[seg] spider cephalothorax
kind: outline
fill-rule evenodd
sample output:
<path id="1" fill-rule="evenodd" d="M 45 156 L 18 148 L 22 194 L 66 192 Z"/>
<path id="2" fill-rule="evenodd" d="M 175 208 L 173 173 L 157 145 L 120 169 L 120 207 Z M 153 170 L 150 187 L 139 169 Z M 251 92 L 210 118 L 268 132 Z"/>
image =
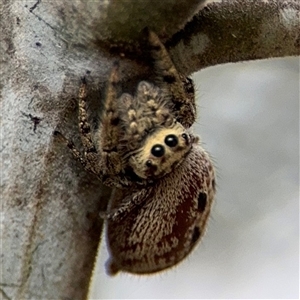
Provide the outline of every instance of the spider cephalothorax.
<path id="1" fill-rule="evenodd" d="M 96 145 L 102 156 L 102 171 L 105 184 L 114 186 L 125 187 L 136 185 L 148 185 L 153 181 L 171 172 L 173 168 L 181 162 L 190 150 L 193 143 L 199 141 L 192 134 L 188 128 L 195 119 L 195 107 L 194 96 L 191 92 L 193 86 L 191 81 L 178 74 L 161 43 L 157 47 L 157 36 L 150 32 L 150 42 L 154 45 L 152 50 L 153 56 L 161 56 L 162 62 L 155 64 L 157 75 L 157 85 L 144 81 L 139 82 L 135 95 L 125 93 L 118 97 L 117 88 L 119 81 L 118 62 L 114 65 L 109 79 L 106 98 L 100 128 L 99 141 Z M 170 94 L 169 90 L 173 90 L 174 94 Z M 167 77 L 167 83 L 163 79 Z"/>
<path id="2" fill-rule="evenodd" d="M 72 151 L 75 157 L 84 165 L 85 169 L 94 173 L 106 184 L 115 187 L 108 212 L 100 214 L 107 219 L 107 240 L 110 253 L 107 269 L 109 274 L 115 274 L 120 271 L 142 274 L 153 273 L 175 265 L 189 254 L 204 233 L 215 192 L 215 179 L 213 165 L 208 155 L 199 144 L 199 138 L 193 134 L 189 127 L 194 123 L 196 112 L 192 80 L 178 73 L 160 39 L 152 32 L 148 32 L 149 49 L 154 62 L 153 66 L 156 76 L 156 82 L 141 81 L 138 85 L 135 95 L 123 94 L 118 98 L 117 89 L 119 82 L 118 64 L 114 65 L 109 79 L 100 128 L 94 134 L 87 120 L 86 105 L 86 82 L 82 83 L 79 94 L 79 126 L 84 149 L 84 155 L 75 149 L 74 145 L 57 132 Z"/>
<path id="3" fill-rule="evenodd" d="M 150 180 L 154 180 L 163 176 L 172 171 L 172 169 L 182 161 L 191 148 L 193 143 L 198 141 L 189 130 L 177 121 L 173 103 L 165 100 L 170 100 L 167 94 L 157 87 L 150 83 L 143 81 L 138 84 L 135 98 L 128 94 L 123 94 L 116 102 L 120 104 L 116 109 L 115 118 L 119 119 L 118 140 L 117 150 L 124 166 L 121 172 L 126 177 L 126 169 L 130 168 L 137 176 L 148 181 L 143 183 L 148 184 Z M 117 78 L 116 74 L 119 67 L 115 66 L 112 77 Z M 102 117 L 107 119 L 107 114 Z M 99 148 L 103 148 L 101 144 Z"/>

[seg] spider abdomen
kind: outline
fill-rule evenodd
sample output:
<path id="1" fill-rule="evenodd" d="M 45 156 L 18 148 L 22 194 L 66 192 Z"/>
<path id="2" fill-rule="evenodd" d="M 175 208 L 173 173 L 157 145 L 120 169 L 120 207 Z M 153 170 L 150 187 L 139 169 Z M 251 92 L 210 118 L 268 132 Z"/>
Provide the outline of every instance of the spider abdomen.
<path id="1" fill-rule="evenodd" d="M 141 274 L 153 273 L 175 265 L 189 254 L 204 233 L 214 194 L 214 171 L 208 156 L 200 146 L 194 146 L 182 164 L 175 170 L 162 178 L 152 186 L 144 198 L 139 200 L 141 204 L 134 207 L 129 211 L 122 214 L 116 218 L 108 219 L 107 238 L 111 256 L 107 267 L 108 273 L 112 275 L 120 271 Z M 112 209 L 116 209 L 124 197 L 122 192 L 113 199 Z"/>

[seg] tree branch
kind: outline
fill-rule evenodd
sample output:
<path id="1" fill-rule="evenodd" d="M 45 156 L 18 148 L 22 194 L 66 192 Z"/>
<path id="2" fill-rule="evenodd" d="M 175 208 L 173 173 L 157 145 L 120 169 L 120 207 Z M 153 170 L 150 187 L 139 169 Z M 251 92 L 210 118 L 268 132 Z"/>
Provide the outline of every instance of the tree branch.
<path id="1" fill-rule="evenodd" d="M 236 1 L 224 1 L 221 3 L 212 3 L 202 10 L 186 25 L 184 29 L 175 34 L 167 44 L 174 60 L 184 73 L 188 74 L 199 70 L 203 68 L 219 64 L 276 57 L 294 56 L 299 55 L 300 43 L 300 5 L 299 1 L 278 1 L 274 0 L 262 1 L 250 1 L 238 0 Z"/>

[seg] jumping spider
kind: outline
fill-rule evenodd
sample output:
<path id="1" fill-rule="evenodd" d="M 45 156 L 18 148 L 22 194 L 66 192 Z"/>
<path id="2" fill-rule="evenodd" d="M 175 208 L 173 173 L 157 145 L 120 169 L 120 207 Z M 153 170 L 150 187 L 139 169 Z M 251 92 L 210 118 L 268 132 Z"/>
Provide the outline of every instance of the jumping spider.
<path id="1" fill-rule="evenodd" d="M 108 213 L 103 214 L 107 221 L 107 239 L 111 257 L 107 265 L 107 272 L 112 275 L 120 271 L 142 274 L 153 273 L 175 265 L 189 254 L 204 233 L 215 191 L 214 168 L 208 155 L 199 144 L 199 139 L 189 128 L 194 122 L 196 113 L 193 84 L 191 80 L 179 74 L 173 64 L 164 46 L 153 32 L 148 32 L 148 41 L 151 54 L 154 61 L 155 84 L 143 80 L 138 84 L 136 95 L 122 94 L 118 99 L 117 90 L 119 80 L 118 65 L 114 65 L 109 80 L 100 129 L 94 134 L 87 120 L 86 105 L 86 83 L 83 81 L 79 94 L 79 127 L 84 150 L 83 156 L 75 149 L 74 145 L 57 132 L 72 151 L 76 159 L 80 161 L 87 170 L 97 175 L 105 184 L 115 187 Z"/>

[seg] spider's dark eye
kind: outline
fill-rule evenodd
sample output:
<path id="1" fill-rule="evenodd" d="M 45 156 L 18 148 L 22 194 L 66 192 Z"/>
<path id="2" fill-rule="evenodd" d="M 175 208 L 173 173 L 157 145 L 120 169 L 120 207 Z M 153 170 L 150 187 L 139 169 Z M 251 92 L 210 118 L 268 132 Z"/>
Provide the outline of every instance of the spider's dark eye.
<path id="1" fill-rule="evenodd" d="M 172 134 L 166 136 L 164 141 L 166 145 L 170 147 L 173 147 L 177 146 L 178 142 L 178 140 L 177 136 L 176 136 Z"/>
<path id="2" fill-rule="evenodd" d="M 188 135 L 185 133 L 183 133 L 182 136 L 187 142 L 188 139 Z"/>
<path id="3" fill-rule="evenodd" d="M 151 160 L 147 160 L 146 162 L 146 166 L 149 167 L 153 166 L 152 165 L 152 161 Z"/>
<path id="4" fill-rule="evenodd" d="M 165 154 L 165 150 L 163 146 L 159 144 L 157 144 L 153 146 L 151 150 L 151 154 L 156 157 L 161 157 Z"/>

